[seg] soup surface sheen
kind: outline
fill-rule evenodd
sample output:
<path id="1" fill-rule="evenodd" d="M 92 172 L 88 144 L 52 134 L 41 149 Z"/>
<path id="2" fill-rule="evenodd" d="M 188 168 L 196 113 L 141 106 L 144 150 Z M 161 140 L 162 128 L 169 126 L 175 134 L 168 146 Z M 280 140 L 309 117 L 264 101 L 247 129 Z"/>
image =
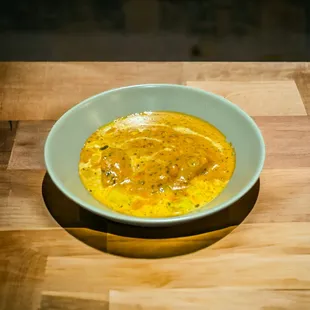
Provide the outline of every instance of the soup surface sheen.
<path id="1" fill-rule="evenodd" d="M 79 174 L 84 185 L 93 196 L 105 205 L 118 212 L 139 217 L 168 217 L 186 214 L 211 201 L 224 189 L 233 173 L 235 165 L 235 153 L 233 148 L 222 133 L 210 124 L 198 118 L 189 115 L 173 112 L 145 112 L 117 119 L 113 122 L 101 127 L 88 138 L 81 152 L 79 166 Z"/>

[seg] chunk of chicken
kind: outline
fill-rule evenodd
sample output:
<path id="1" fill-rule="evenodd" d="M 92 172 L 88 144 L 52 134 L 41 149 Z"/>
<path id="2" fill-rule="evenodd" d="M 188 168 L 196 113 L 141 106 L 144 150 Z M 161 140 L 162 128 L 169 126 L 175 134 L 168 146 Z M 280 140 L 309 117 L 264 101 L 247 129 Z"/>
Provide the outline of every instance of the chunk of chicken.
<path id="1" fill-rule="evenodd" d="M 102 176 L 101 178 L 103 186 L 109 186 L 118 184 L 124 181 L 126 178 L 130 178 L 132 171 L 130 163 L 130 160 L 124 151 L 120 149 L 116 148 L 107 148 L 103 150 L 102 149 L 101 166 Z"/>

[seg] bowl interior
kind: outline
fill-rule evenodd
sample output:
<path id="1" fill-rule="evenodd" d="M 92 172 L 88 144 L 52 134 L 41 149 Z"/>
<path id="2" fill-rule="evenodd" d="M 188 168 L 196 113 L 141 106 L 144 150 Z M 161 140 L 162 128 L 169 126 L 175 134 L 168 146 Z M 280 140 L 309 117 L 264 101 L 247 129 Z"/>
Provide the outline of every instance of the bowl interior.
<path id="1" fill-rule="evenodd" d="M 142 85 L 112 90 L 92 97 L 84 101 L 67 112 L 56 122 L 49 135 L 45 147 L 45 160 L 48 172 L 55 183 L 69 198 L 92 211 L 120 221 L 136 223 L 147 222 L 151 223 L 175 221 L 176 218 L 156 219 L 143 219 L 119 214 L 104 206 L 92 197 L 86 190 L 80 180 L 78 173 L 78 166 L 80 151 L 86 139 L 99 127 L 119 117 L 139 112 L 150 111 L 175 111 L 185 113 L 199 117 L 211 123 L 221 131 L 234 146 L 236 153 L 236 167 L 231 180 L 223 192 L 215 199 L 206 206 L 199 209 L 195 212 L 180 217 L 186 218 L 197 217 L 197 213 L 212 213 L 232 203 L 246 193 L 257 180 L 262 168 L 265 154 L 264 143 L 259 130 L 251 118 L 236 106 L 221 97 L 196 89 L 174 85 Z"/>

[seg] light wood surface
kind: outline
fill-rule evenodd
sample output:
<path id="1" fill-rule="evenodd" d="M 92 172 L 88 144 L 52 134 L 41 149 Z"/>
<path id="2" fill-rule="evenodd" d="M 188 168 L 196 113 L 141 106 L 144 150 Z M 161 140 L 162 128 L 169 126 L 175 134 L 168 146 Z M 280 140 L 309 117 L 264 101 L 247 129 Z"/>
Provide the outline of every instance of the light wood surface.
<path id="1" fill-rule="evenodd" d="M 294 81 L 288 80 L 290 81 L 248 81 L 244 82 L 224 81 L 206 81 L 208 82 L 191 81 L 187 82 L 186 85 L 203 89 L 222 96 L 233 102 L 242 108 L 250 115 L 271 116 L 280 115 L 306 115 L 306 111 L 296 85 Z"/>
<path id="2" fill-rule="evenodd" d="M 117 63 L 1 63 L 0 71 L 0 152 L 0 309 L 104 309 L 108 310 L 211 309 L 261 309 L 266 310 L 309 309 L 310 295 L 310 138 L 309 98 L 310 68 L 308 63 Z M 137 228 L 110 222 L 85 211 L 63 196 L 45 173 L 43 150 L 45 139 L 55 120 L 66 110 L 82 99 L 109 88 L 145 82 L 177 83 L 203 88 L 226 97 L 249 113 L 261 129 L 266 143 L 267 157 L 259 183 L 234 206 L 210 218 L 173 228 L 151 229 Z M 7 120 L 15 120 L 11 129 Z"/>
<path id="3" fill-rule="evenodd" d="M 229 84 L 217 84 L 218 81 L 245 82 L 238 84 L 237 91 L 245 92 L 249 99 L 254 99 L 256 103 L 262 98 L 271 101 L 276 100 L 272 108 L 266 103 L 263 107 L 273 115 L 280 103 L 277 113 L 282 115 L 288 112 L 288 108 L 292 109 L 292 114 L 303 113 L 303 107 L 297 107 L 300 102 L 299 95 L 296 91 L 293 80 L 295 81 L 308 111 L 310 111 L 309 90 L 307 79 L 310 69 L 310 65 L 306 63 L 185 63 L 178 62 L 170 63 L 98 63 L 94 62 L 90 63 L 77 62 L 71 63 L 25 63 L 11 62 L 9 63 L 0 63 L 0 114 L 2 120 L 56 120 L 67 110 L 84 99 L 88 97 L 111 88 L 144 83 L 170 83 L 185 84 L 197 81 L 206 83 L 203 88 L 213 81 L 213 86 L 221 93 Z M 264 90 L 264 85 L 256 84 L 256 94 L 251 94 L 248 89 L 253 86 L 253 82 L 269 82 L 267 87 L 273 92 L 269 98 Z M 279 101 L 285 91 L 292 98 L 290 107 L 288 104 L 289 100 L 285 97 L 285 109 L 279 108 L 283 104 Z M 249 107 L 252 109 L 253 103 L 249 103 Z M 274 91 L 279 86 L 279 92 Z"/>

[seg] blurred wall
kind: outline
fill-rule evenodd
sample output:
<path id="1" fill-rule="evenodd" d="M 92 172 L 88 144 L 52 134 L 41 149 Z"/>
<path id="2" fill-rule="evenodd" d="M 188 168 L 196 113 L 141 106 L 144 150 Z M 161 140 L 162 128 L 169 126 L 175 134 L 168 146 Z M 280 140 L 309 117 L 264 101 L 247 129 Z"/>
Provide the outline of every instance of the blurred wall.
<path id="1" fill-rule="evenodd" d="M 1 43 L 0 60 L 200 60 L 309 60 L 309 1 L 271 0 L 127 0 L 100 1 L 96 0 L 68 0 L 63 2 L 59 0 L 48 3 L 37 0 L 28 1 L 15 0 L 3 3 L 0 13 L 0 37 Z"/>

